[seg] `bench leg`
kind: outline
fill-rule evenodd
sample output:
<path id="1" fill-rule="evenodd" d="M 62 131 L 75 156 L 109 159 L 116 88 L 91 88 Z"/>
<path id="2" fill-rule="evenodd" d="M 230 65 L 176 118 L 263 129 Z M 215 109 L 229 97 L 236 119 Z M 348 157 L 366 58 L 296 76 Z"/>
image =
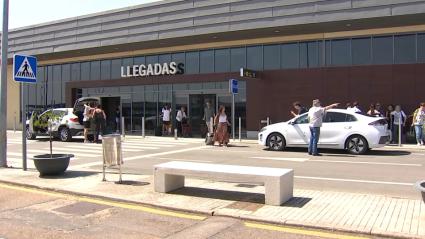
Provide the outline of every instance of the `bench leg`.
<path id="1" fill-rule="evenodd" d="M 156 192 L 166 193 L 180 188 L 184 187 L 184 180 L 185 180 L 184 176 L 172 175 L 170 175 L 162 173 L 155 171 L 154 176 L 154 188 Z"/>
<path id="2" fill-rule="evenodd" d="M 265 182 L 265 204 L 269 205 L 278 206 L 282 205 L 284 203 L 289 200 L 293 197 L 293 171 L 284 175 L 279 178 L 273 177 L 275 178 L 271 178 Z"/>

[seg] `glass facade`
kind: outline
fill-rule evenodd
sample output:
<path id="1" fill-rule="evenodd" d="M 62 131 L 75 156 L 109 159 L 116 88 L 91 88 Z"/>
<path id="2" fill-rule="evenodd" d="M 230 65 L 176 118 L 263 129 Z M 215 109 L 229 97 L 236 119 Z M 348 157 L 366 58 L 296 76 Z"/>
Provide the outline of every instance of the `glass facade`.
<path id="1" fill-rule="evenodd" d="M 184 74 L 193 74 L 237 72 L 243 67 L 254 70 L 301 69 L 323 67 L 366 65 L 425 63 L 425 33 L 417 33 L 413 34 L 406 34 L 358 37 L 350 38 L 292 42 L 277 44 L 267 44 L 188 51 L 184 52 L 172 52 L 164 54 L 150 55 L 113 59 L 109 59 L 42 66 L 38 67 L 38 84 L 25 85 L 23 94 L 28 104 L 28 109 L 54 107 L 65 107 L 66 82 L 106 80 L 119 80 L 121 76 L 121 66 L 127 66 L 135 64 L 148 64 L 163 63 L 173 61 L 184 64 Z M 141 129 L 140 120 L 141 115 L 152 117 L 158 113 L 158 108 L 165 104 L 182 102 L 184 97 L 174 92 L 199 91 L 210 89 L 223 90 L 228 87 L 226 82 L 222 83 L 202 83 L 147 86 L 138 86 L 110 89 L 111 92 L 119 91 L 121 95 L 125 92 L 129 94 L 125 101 L 122 97 L 123 115 L 131 115 L 133 119 L 127 125 L 130 130 L 137 130 Z M 77 89 L 79 95 L 90 95 L 105 91 L 90 89 Z M 227 103 L 227 96 L 217 96 L 217 102 Z M 241 93 L 238 97 L 243 102 L 245 96 Z M 219 82 L 226 79 L 217 79 Z"/>

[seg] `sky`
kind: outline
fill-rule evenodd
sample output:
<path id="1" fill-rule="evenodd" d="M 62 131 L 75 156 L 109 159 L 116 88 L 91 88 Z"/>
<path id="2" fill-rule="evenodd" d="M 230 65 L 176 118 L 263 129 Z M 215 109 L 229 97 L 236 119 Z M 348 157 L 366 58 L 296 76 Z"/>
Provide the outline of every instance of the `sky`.
<path id="1" fill-rule="evenodd" d="M 32 25 L 56 20 L 88 14 L 114 9 L 158 1 L 160 0 L 9 0 L 9 29 Z M 3 8 L 3 1 L 0 1 L 0 16 L 2 16 Z M 2 21 L 2 17 L 0 17 L 0 30 L 1 32 Z"/>

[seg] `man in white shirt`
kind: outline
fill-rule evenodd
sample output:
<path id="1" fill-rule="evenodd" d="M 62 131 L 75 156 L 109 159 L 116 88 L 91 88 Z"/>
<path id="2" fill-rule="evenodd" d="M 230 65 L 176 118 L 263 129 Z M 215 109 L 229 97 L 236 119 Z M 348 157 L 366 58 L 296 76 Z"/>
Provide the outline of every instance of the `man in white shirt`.
<path id="1" fill-rule="evenodd" d="M 324 115 L 326 111 L 327 110 L 338 106 L 339 104 L 340 103 L 336 103 L 325 107 L 321 107 L 321 103 L 318 99 L 314 99 L 316 100 L 313 100 L 312 108 L 308 111 L 309 122 L 310 134 L 310 139 L 308 151 L 309 155 L 317 156 L 321 156 L 322 155 L 318 153 L 317 146 L 319 140 L 320 134 L 320 128 L 322 125 Z"/>
<path id="2" fill-rule="evenodd" d="M 90 128 L 90 120 L 92 107 L 88 104 L 84 104 L 83 120 L 84 132 L 84 141 L 85 143 L 89 142 L 87 137 L 88 135 L 88 131 Z"/>
<path id="3" fill-rule="evenodd" d="M 182 135 L 182 123 L 186 122 L 187 115 L 186 115 L 185 111 L 185 107 L 181 107 L 181 109 L 177 111 L 176 119 L 177 127 L 179 135 Z"/>
<path id="4" fill-rule="evenodd" d="M 163 131 L 163 135 L 167 135 L 171 133 L 171 123 L 170 118 L 171 110 L 168 105 L 165 105 L 163 109 L 162 110 L 162 117 L 163 125 L 162 129 Z"/>

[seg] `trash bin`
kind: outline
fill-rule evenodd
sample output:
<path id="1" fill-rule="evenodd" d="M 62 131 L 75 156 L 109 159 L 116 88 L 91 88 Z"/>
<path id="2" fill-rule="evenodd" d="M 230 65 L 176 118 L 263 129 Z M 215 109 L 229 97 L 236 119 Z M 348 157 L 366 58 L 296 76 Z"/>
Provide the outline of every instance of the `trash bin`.
<path id="1" fill-rule="evenodd" d="M 106 167 L 117 165 L 119 166 L 119 183 L 123 182 L 122 181 L 122 177 L 121 166 L 123 163 L 122 151 L 121 136 L 120 134 L 110 134 L 102 137 L 103 157 L 103 181 L 107 181 L 105 176 L 106 172 Z"/>
<path id="2" fill-rule="evenodd" d="M 123 162 L 122 154 L 121 135 L 119 134 L 108 134 L 110 135 L 105 135 L 102 137 L 103 155 L 103 161 L 105 166 L 121 165 Z"/>

